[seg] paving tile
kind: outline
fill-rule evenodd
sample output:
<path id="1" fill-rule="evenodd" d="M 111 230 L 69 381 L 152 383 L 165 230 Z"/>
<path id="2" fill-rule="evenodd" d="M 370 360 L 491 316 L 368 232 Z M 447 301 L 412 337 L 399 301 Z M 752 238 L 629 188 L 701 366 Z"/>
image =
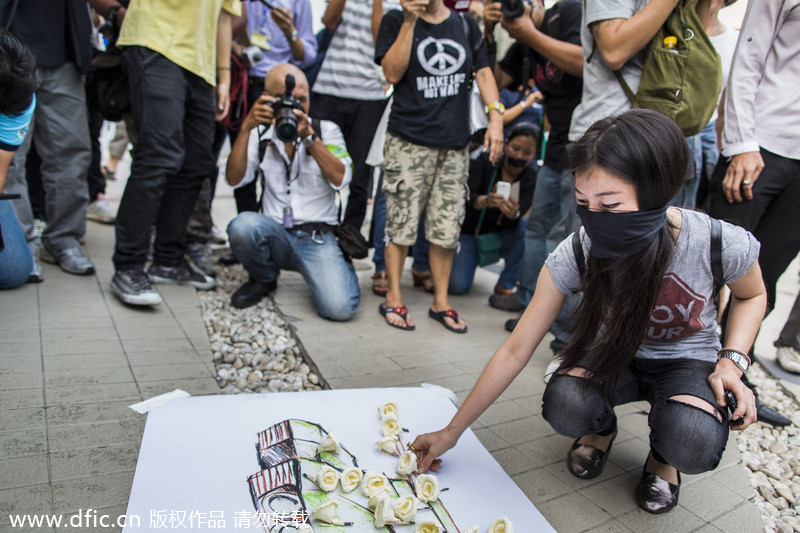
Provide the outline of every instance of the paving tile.
<path id="1" fill-rule="evenodd" d="M 603 480 L 598 483 L 586 487 L 579 490 L 579 492 L 610 515 L 616 517 L 634 510 L 638 508 L 634 495 L 634 490 L 639 478 L 629 473 L 623 473 Z M 611 465 L 606 464 L 606 468 Z"/>
<path id="2" fill-rule="evenodd" d="M 120 383 L 132 383 L 134 378 L 130 368 L 123 366 L 115 366 L 113 367 L 82 367 L 52 370 L 48 369 L 45 372 L 45 382 L 47 387 L 53 386 L 66 385 L 95 384 Z"/>
<path id="3" fill-rule="evenodd" d="M 50 428 L 61 426 L 133 419 L 141 419 L 145 417 L 128 407 L 139 400 L 127 400 L 125 401 L 94 403 L 66 404 L 50 406 L 47 410 L 47 423 Z"/>
<path id="4" fill-rule="evenodd" d="M 537 413 L 513 401 L 495 401 L 478 419 L 488 426 L 493 426 L 498 424 L 512 422 L 516 421 L 522 423 L 522 419 L 527 419 L 532 417 Z M 533 424 L 526 425 L 533 430 Z"/>
<path id="5" fill-rule="evenodd" d="M 9 356 L 38 355 L 42 353 L 41 344 L 37 339 L 36 341 L 16 342 L 8 342 L 0 343 L 0 357 Z"/>
<path id="6" fill-rule="evenodd" d="M 48 482 L 48 473 L 47 454 L 25 456 L 0 459 L 0 490 L 5 489 L 23 486 L 39 484 Z"/>
<path id="7" fill-rule="evenodd" d="M 92 385 L 80 385 L 48 386 L 46 394 L 46 400 L 48 405 L 52 405 L 82 403 L 93 403 L 103 401 L 128 400 L 132 400 L 131 403 L 141 400 L 141 395 L 135 383 L 129 383 L 102 384 Z"/>
<path id="8" fill-rule="evenodd" d="M 649 453 L 650 448 L 649 441 L 642 438 L 635 438 L 614 444 L 609 456 L 608 461 L 613 463 L 624 470 L 631 471 L 638 475 Z M 643 437 L 647 438 L 646 433 Z"/>
<path id="9" fill-rule="evenodd" d="M 51 453 L 72 450 L 124 444 L 140 443 L 145 420 L 132 419 L 128 420 L 78 425 L 61 426 L 48 429 L 49 440 Z"/>
<path id="10" fill-rule="evenodd" d="M 41 317 L 41 323 L 42 329 L 51 328 L 81 328 L 104 327 L 113 327 L 114 323 L 112 317 L 107 314 L 100 316 L 90 316 L 62 314 L 49 314 L 46 316 Z"/>
<path id="11" fill-rule="evenodd" d="M 83 510 L 78 513 L 69 514 L 65 514 L 61 527 L 56 528 L 55 532 L 74 532 L 76 527 L 80 529 L 81 533 L 109 533 L 120 532 L 122 529 L 122 525 L 128 524 L 133 528 L 147 527 L 149 517 L 126 517 L 126 505 L 118 505 L 116 506 L 99 509 L 91 509 L 91 514 L 87 515 L 88 510 Z M 130 523 L 125 521 L 130 519 Z M 107 526 L 103 527 L 104 522 Z"/>
<path id="12" fill-rule="evenodd" d="M 22 408 L 20 409 L 3 409 L 0 413 L 0 432 L 17 431 L 41 428 L 45 427 L 45 412 L 44 408 Z"/>
<path id="13" fill-rule="evenodd" d="M 546 465 L 565 461 L 568 450 L 571 445 L 573 440 L 553 433 L 543 438 L 517 445 L 520 450 L 539 464 Z M 501 433 L 501 438 L 505 438 Z"/>
<path id="14" fill-rule="evenodd" d="M 32 388 L 29 389 L 0 390 L 0 405 L 4 409 L 11 409 L 28 408 L 43 407 L 44 403 L 43 388 Z"/>
<path id="15" fill-rule="evenodd" d="M 495 459 L 503 468 L 508 475 L 511 476 L 532 470 L 538 466 L 530 458 L 514 447 L 509 447 L 503 449 L 493 450 L 492 455 Z"/>
<path id="16" fill-rule="evenodd" d="M 146 399 L 179 389 L 183 390 L 192 395 L 219 394 L 221 389 L 215 379 L 211 377 L 206 378 L 190 379 L 179 379 L 168 381 L 158 381 L 144 382 L 140 384 L 143 398 Z"/>
<path id="17" fill-rule="evenodd" d="M 41 370 L 42 364 L 41 356 L 37 354 L 36 355 L 20 356 L 0 356 L 0 374 L 37 371 Z"/>
<path id="18" fill-rule="evenodd" d="M 46 343 L 49 341 L 92 341 L 117 339 L 117 332 L 115 328 L 111 327 L 89 327 L 85 328 L 69 327 L 63 328 L 44 328 L 42 331 L 42 340 Z"/>
<path id="19" fill-rule="evenodd" d="M 5 531 L 12 530 L 9 523 L 9 515 L 40 514 L 50 514 L 52 510 L 51 504 L 50 489 L 49 484 L 43 484 L 0 490 L 0 530 Z M 28 530 L 41 532 L 42 528 Z M 21 529 L 13 529 L 13 531 L 21 531 Z"/>
<path id="20" fill-rule="evenodd" d="M 530 415 L 520 420 L 516 420 L 490 425 L 494 432 L 498 434 L 502 439 L 513 445 L 520 445 L 554 433 L 549 424 L 539 415 Z M 487 419 L 478 419 L 480 420 L 488 424 Z"/>
<path id="21" fill-rule="evenodd" d="M 723 531 L 711 524 L 707 524 L 692 532 L 695 533 L 725 533 Z"/>
<path id="22" fill-rule="evenodd" d="M 122 352 L 122 345 L 116 337 L 103 340 L 49 340 L 43 341 L 42 353 L 45 355 L 66 354 L 116 353 Z"/>
<path id="23" fill-rule="evenodd" d="M 184 363 L 190 364 L 202 362 L 202 357 L 193 349 L 191 350 L 175 350 L 156 352 L 126 352 L 127 358 L 131 366 L 137 366 L 158 365 Z"/>
<path id="24" fill-rule="evenodd" d="M 709 477 L 698 482 L 681 488 L 680 499 L 681 504 L 694 514 L 710 522 L 728 512 L 744 502 L 745 498 Z M 709 495 L 714 495 L 710 499 Z"/>
<path id="25" fill-rule="evenodd" d="M 383 372 L 398 370 L 403 367 L 391 359 L 372 355 L 359 358 L 344 358 L 340 360 L 340 366 L 347 371 L 350 375 L 357 376 L 363 376 Z"/>
<path id="26" fill-rule="evenodd" d="M 139 449 L 139 443 L 67 451 L 52 453 L 50 457 L 53 482 L 74 478 L 119 472 L 127 472 L 135 470 Z"/>
<path id="27" fill-rule="evenodd" d="M 209 377 L 213 377 L 208 368 L 202 363 L 182 363 L 180 364 L 171 364 L 140 366 L 133 366 L 132 369 L 137 381 L 141 383 L 149 381 L 164 381 L 180 379 L 188 379 Z"/>
<path id="28" fill-rule="evenodd" d="M 175 326 L 158 328 L 154 327 L 132 327 L 122 324 L 117 326 L 117 331 L 120 339 L 124 341 L 128 340 L 145 339 L 181 339 L 187 337 L 183 329 Z"/>
<path id="29" fill-rule="evenodd" d="M 572 492 L 551 500 L 537 504 L 539 510 L 557 531 L 581 531 L 596 527 L 609 521 L 612 517 L 587 498 L 579 493 Z"/>
<path id="30" fill-rule="evenodd" d="M 402 368 L 410 368 L 425 367 L 431 365 L 449 362 L 438 354 L 434 352 L 427 352 L 411 352 L 404 354 L 391 356 L 391 360 Z"/>
<path id="31" fill-rule="evenodd" d="M 538 468 L 511 477 L 518 486 L 537 507 L 541 511 L 540 503 L 546 501 L 559 497 L 573 491 L 570 487 L 542 468 Z"/>
<path id="32" fill-rule="evenodd" d="M 581 479 L 576 477 L 570 473 L 566 465 L 566 453 L 564 453 L 564 459 L 545 466 L 546 470 L 557 477 L 566 484 L 575 490 L 580 490 L 611 479 L 619 476 L 624 473 L 619 467 L 607 461 L 600 476 L 596 478 L 588 480 Z"/>
<path id="33" fill-rule="evenodd" d="M 719 467 L 713 472 L 712 477 L 715 481 L 721 484 L 746 499 L 754 497 L 756 493 L 749 480 L 749 470 L 739 464 L 726 467 Z"/>
<path id="34" fill-rule="evenodd" d="M 695 515 L 679 504 L 679 505 L 667 513 L 656 515 L 646 512 L 640 509 L 622 515 L 617 519 L 635 532 L 646 531 L 663 531 L 673 533 L 681 533 L 694 531 L 705 525 L 706 521 Z M 728 529 L 725 531 L 732 531 L 755 532 L 755 529 L 739 528 L 734 529 Z"/>
<path id="35" fill-rule="evenodd" d="M 0 459 L 28 455 L 43 454 L 47 452 L 47 437 L 44 427 L 38 429 L 15 431 L 6 431 L 0 432 Z M 2 416 L 2 412 L 0 412 L 0 419 Z"/>
<path id="36" fill-rule="evenodd" d="M 40 388 L 43 386 L 43 378 L 41 368 L 41 363 L 39 363 L 39 367 L 28 371 L 10 371 L 0 373 L 0 389 L 5 390 Z"/>
<path id="37" fill-rule="evenodd" d="M 53 483 L 53 504 L 56 513 L 65 513 L 74 512 L 80 509 L 94 509 L 125 505 L 128 500 L 133 479 L 133 471 L 130 471 L 66 480 Z"/>
<path id="38" fill-rule="evenodd" d="M 175 350 L 193 350 L 194 346 L 185 338 L 149 339 L 123 339 L 122 344 L 126 352 L 157 352 L 166 353 Z"/>
<path id="39" fill-rule="evenodd" d="M 129 367 L 129 362 L 124 353 L 102 353 L 100 354 L 67 354 L 47 355 L 43 357 L 45 372 L 47 374 L 58 371 L 78 369 L 100 369 L 114 367 Z"/>
<path id="40" fill-rule="evenodd" d="M 38 327 L 14 328 L 8 328 L 4 327 L 3 335 L 0 338 L 0 344 L 15 342 L 38 342 L 40 339 L 40 331 Z M 5 306 L 0 306 L 1 308 Z"/>
<path id="41" fill-rule="evenodd" d="M 612 520 L 606 523 L 590 529 L 583 533 L 635 533 L 622 523 L 617 520 Z"/>
<path id="42" fill-rule="evenodd" d="M 480 428 L 473 431 L 474 433 L 481 443 L 488 451 L 493 452 L 496 450 L 507 448 L 509 444 L 496 435 L 490 428 Z"/>

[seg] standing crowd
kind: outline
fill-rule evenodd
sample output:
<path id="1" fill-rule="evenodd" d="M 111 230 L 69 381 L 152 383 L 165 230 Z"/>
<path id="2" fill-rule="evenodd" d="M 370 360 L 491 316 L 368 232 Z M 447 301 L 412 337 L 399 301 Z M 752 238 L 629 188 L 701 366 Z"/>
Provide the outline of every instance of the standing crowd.
<path id="1" fill-rule="evenodd" d="M 542 1 L 328 0 L 320 33 L 313 34 L 310 0 L 130 0 L 0 0 L 0 290 L 44 281 L 40 260 L 79 276 L 95 273 L 81 246 L 87 219 L 115 224 L 113 294 L 128 306 L 161 304 L 158 283 L 213 289 L 216 270 L 207 245 L 227 238 L 231 250 L 221 261 L 242 264 L 250 279 L 230 297 L 234 307 L 252 307 L 276 289 L 281 269 L 301 273 L 320 317 L 341 322 L 354 316 L 362 298 L 348 242 L 359 244 L 368 204 L 372 202 L 373 292 L 384 300 L 377 307 L 389 327 L 415 330 L 401 280 L 408 254 L 413 256 L 413 283 L 434 295 L 427 316 L 453 333 L 466 334 L 469 326 L 447 297 L 470 291 L 477 267 L 504 260 L 489 306 L 519 314 L 505 324 L 510 332 L 449 426 L 414 441 L 420 472 L 443 467 L 441 457 L 514 379 L 548 331 L 554 336 L 542 412 L 555 431 L 576 438 L 566 458 L 572 474 L 585 480 L 600 475 L 617 432 L 614 406 L 637 400 L 650 401 L 651 449 L 635 491 L 640 507 L 651 513 L 669 512 L 678 502 L 681 474 L 716 469 L 731 429 L 741 430 L 757 420 L 783 426 L 791 421 L 761 402 L 746 377 L 761 319 L 774 308 L 777 281 L 800 251 L 800 130 L 800 101 L 792 97 L 800 79 L 800 0 L 750 0 L 740 32 L 722 25 L 717 14 L 736 0 L 559 0 L 546 8 Z M 239 213 L 222 235 L 210 219 L 219 153 L 226 137 L 232 146 L 225 170 Z M 782 368 L 800 374 L 800 296 L 776 345 Z M 133 147 L 131 172 L 116 214 L 104 200 L 105 179 L 112 179 L 129 140 Z M 108 161 L 101 166 L 98 137 L 103 118 L 117 123 L 119 140 Z"/>

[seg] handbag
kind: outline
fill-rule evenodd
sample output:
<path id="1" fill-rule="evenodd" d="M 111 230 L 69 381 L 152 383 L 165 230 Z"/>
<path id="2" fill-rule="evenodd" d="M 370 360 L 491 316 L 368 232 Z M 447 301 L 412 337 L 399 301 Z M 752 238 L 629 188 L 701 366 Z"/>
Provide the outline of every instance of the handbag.
<path id="1" fill-rule="evenodd" d="M 480 230 L 485 214 L 487 208 L 483 208 L 481 212 L 475 233 L 476 242 L 476 246 L 478 254 L 478 265 L 482 267 L 491 264 L 498 262 L 500 259 L 500 251 L 502 246 L 502 242 L 498 233 L 492 232 L 481 235 Z M 487 194 L 490 194 L 494 185 L 498 169 L 494 168 Z"/>
<path id="2" fill-rule="evenodd" d="M 367 241 L 358 230 L 349 225 L 341 224 L 335 227 L 334 233 L 340 248 L 345 255 L 357 259 L 363 259 L 367 257 L 369 249 Z"/>

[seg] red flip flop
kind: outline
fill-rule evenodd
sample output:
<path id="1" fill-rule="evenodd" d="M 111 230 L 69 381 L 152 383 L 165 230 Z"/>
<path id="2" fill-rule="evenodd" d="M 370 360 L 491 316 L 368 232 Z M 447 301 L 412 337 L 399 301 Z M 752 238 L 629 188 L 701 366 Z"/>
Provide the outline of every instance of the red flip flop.
<path id="1" fill-rule="evenodd" d="M 467 333 L 467 325 L 465 324 L 463 329 L 458 329 L 451 326 L 445 321 L 445 317 L 450 317 L 453 321 L 457 323 L 459 319 L 458 313 L 453 309 L 449 309 L 444 311 L 436 312 L 431 308 L 429 308 L 429 317 L 439 322 L 447 329 L 456 333 Z"/>
<path id="2" fill-rule="evenodd" d="M 410 331 L 415 330 L 415 325 L 407 326 L 407 320 L 408 312 L 407 307 L 403 305 L 395 307 L 387 307 L 384 302 L 379 305 L 379 312 L 382 316 L 386 317 L 387 313 L 392 313 L 396 314 L 406 321 L 406 325 L 400 325 L 391 323 L 387 319 L 387 324 L 393 327 L 403 330 Z"/>

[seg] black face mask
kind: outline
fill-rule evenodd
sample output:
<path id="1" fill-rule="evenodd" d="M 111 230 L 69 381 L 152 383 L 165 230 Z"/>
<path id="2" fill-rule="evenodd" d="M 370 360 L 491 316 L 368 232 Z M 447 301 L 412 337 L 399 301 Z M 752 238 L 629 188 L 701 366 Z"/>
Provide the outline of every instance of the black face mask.
<path id="1" fill-rule="evenodd" d="M 603 211 L 592 211 L 583 206 L 578 205 L 577 213 L 591 241 L 591 254 L 599 258 L 611 258 L 632 255 L 644 249 L 653 242 L 666 222 L 666 214 L 667 206 L 656 210 L 619 213 Z"/>
<path id="2" fill-rule="evenodd" d="M 509 166 L 513 168 L 524 168 L 530 163 L 524 159 L 510 157 L 506 157 L 506 160 Z"/>

